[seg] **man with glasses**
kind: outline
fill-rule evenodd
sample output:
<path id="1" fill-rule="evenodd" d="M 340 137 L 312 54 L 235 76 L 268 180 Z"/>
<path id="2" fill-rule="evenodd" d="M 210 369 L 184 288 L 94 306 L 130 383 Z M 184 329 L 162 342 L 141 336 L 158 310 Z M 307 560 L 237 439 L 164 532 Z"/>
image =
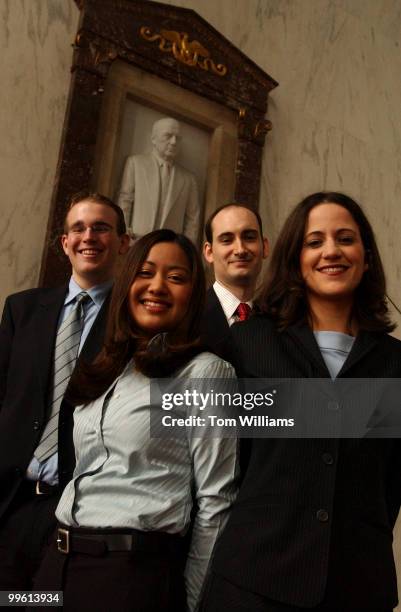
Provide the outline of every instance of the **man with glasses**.
<path id="1" fill-rule="evenodd" d="M 33 289 L 9 296 L 6 300 L 0 330 L 0 590 L 28 590 L 50 535 L 55 526 L 54 511 L 63 487 L 71 477 L 74 460 L 72 444 L 72 412 L 63 398 L 78 357 L 91 362 L 102 346 L 109 296 L 113 281 L 114 269 L 119 255 L 127 251 L 129 243 L 122 210 L 110 200 L 99 194 L 83 193 L 72 198 L 65 220 L 61 241 L 63 249 L 72 264 L 72 275 L 67 286 L 49 289 Z"/>

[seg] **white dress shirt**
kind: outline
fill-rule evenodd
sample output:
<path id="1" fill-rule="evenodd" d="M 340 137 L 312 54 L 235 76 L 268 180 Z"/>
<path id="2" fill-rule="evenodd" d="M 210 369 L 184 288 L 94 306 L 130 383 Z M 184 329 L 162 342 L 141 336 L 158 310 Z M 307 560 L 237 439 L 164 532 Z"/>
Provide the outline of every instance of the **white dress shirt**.
<path id="1" fill-rule="evenodd" d="M 219 300 L 230 327 L 234 323 L 240 320 L 236 312 L 239 304 L 243 302 L 239 299 L 233 294 L 225 287 L 216 280 L 213 285 L 213 288 Z M 253 306 L 253 301 L 251 300 L 246 302 L 250 306 L 251 310 Z"/>

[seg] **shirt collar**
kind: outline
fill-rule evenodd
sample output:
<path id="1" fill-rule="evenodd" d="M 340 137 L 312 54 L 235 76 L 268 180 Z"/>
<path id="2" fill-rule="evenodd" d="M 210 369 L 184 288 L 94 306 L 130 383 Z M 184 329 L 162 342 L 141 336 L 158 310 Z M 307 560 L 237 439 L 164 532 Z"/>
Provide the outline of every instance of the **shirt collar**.
<path id="1" fill-rule="evenodd" d="M 213 285 L 213 288 L 220 302 L 225 315 L 227 319 L 229 319 L 234 316 L 236 310 L 241 302 L 241 300 L 239 299 L 218 281 L 216 280 Z M 246 302 L 252 309 L 253 305 L 253 301 L 250 300 Z"/>
<path id="2" fill-rule="evenodd" d="M 164 166 L 162 165 L 166 164 L 171 168 L 172 168 L 174 161 L 170 161 L 166 160 L 159 156 L 157 152 L 156 151 L 152 151 L 152 154 L 156 161 L 159 167 Z"/>
<path id="3" fill-rule="evenodd" d="M 96 306 L 101 307 L 111 288 L 113 284 L 113 280 L 111 280 L 84 290 L 77 284 L 73 277 L 71 277 L 69 283 L 68 291 L 66 297 L 64 301 L 64 307 L 74 301 L 77 295 L 83 291 L 87 292 Z"/>

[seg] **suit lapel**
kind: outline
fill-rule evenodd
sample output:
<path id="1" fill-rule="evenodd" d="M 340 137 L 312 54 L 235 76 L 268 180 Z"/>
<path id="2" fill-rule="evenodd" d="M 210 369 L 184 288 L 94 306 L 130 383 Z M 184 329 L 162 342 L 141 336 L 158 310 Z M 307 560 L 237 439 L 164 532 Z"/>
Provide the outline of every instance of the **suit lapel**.
<path id="1" fill-rule="evenodd" d="M 219 300 L 212 286 L 207 292 L 206 300 L 206 304 L 201 324 L 201 338 L 205 346 L 227 361 L 231 361 L 231 350 L 232 344 L 230 341 L 230 328 Z"/>
<path id="2" fill-rule="evenodd" d="M 340 377 L 347 376 L 350 370 L 363 358 L 376 347 L 379 342 L 379 335 L 371 332 L 361 331 L 357 336 L 350 352 L 338 375 Z"/>
<path id="3" fill-rule="evenodd" d="M 216 341 L 226 336 L 230 328 L 226 317 L 219 300 L 212 286 L 207 292 L 207 296 L 205 314 L 203 320 L 208 330 L 213 330 L 213 335 Z"/>
<path id="4" fill-rule="evenodd" d="M 314 372 L 311 377 L 324 378 L 331 377 L 312 331 L 307 325 L 294 325 L 287 328 L 285 332 L 297 346 L 297 349 L 305 356 L 307 361 L 311 361 L 314 368 Z"/>

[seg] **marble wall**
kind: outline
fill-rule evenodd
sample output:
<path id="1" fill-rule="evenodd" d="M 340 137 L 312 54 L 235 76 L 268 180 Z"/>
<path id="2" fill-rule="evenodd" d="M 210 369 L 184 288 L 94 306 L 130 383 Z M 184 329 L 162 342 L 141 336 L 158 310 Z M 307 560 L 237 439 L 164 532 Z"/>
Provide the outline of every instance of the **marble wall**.
<path id="1" fill-rule="evenodd" d="M 343 190 L 362 202 L 376 230 L 389 281 L 389 295 L 401 306 L 400 198 L 401 194 L 401 0 L 172 0 L 171 4 L 194 9 L 281 84 L 271 95 L 269 115 L 274 127 L 267 140 L 263 164 L 260 204 L 267 231 L 273 241 L 282 222 L 291 207 L 308 193 L 322 189 Z M 72 53 L 71 46 L 77 26 L 78 10 L 73 0 L 0 0 L 0 49 L 2 61 L 2 86 L 0 92 L 0 176 L 2 187 L 0 223 L 0 307 L 5 296 L 11 292 L 34 286 L 37 282 L 69 84 L 69 70 Z M 400 548 L 400 534 L 396 538 L 396 549 Z"/>
<path id="2" fill-rule="evenodd" d="M 72 53 L 71 45 L 76 34 L 79 12 L 73 0 L 0 0 L 0 46 L 2 81 L 0 92 L 0 180 L 2 187 L 0 222 L 0 309 L 4 299 L 10 293 L 37 285 L 50 201 L 58 156 L 69 84 Z"/>

